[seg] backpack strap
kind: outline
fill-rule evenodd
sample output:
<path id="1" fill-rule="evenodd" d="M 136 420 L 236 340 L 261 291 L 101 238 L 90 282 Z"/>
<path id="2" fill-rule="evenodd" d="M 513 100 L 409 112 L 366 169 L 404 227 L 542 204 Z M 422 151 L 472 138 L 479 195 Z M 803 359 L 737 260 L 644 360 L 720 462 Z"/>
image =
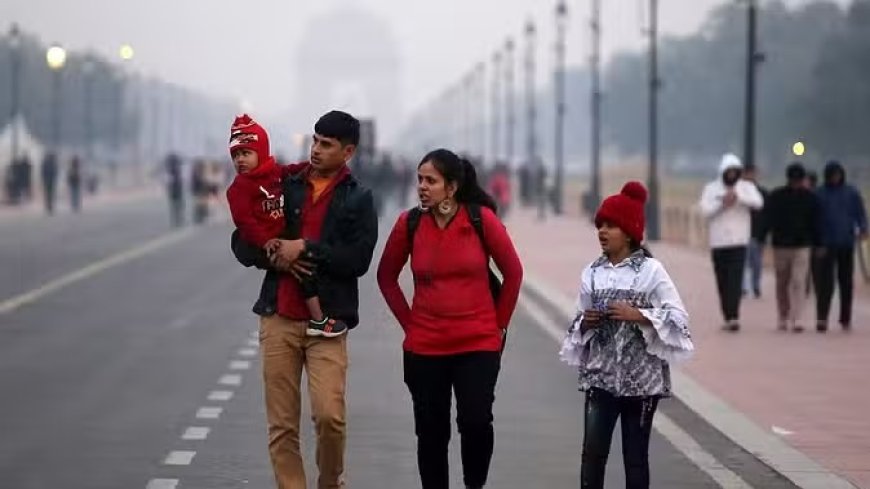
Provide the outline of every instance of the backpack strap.
<path id="1" fill-rule="evenodd" d="M 467 204 L 467 208 L 471 222 L 484 248 L 484 251 L 489 255 L 484 234 L 480 205 L 476 204 Z M 407 227 L 407 241 L 409 248 L 409 252 L 412 251 L 415 232 L 419 226 L 422 216 L 422 212 L 418 207 L 414 207 L 408 210 L 406 223 Z"/>
<path id="2" fill-rule="evenodd" d="M 467 204 L 467 209 L 473 226 L 483 246 L 485 252 L 489 257 L 489 252 L 486 243 L 483 227 L 480 204 Z"/>
<path id="3" fill-rule="evenodd" d="M 407 234 L 406 232 L 409 254 L 412 252 L 415 232 L 419 226 L 422 215 L 422 211 L 417 207 L 413 207 L 408 211 L 406 223 L 407 227 Z"/>

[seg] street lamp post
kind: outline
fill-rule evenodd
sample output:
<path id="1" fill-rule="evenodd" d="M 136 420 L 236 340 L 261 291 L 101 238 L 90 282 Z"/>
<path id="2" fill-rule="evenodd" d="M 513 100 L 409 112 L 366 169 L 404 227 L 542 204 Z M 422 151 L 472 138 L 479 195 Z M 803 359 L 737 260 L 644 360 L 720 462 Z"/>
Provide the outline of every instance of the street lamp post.
<path id="1" fill-rule="evenodd" d="M 478 151 L 478 155 L 482 164 L 486 150 L 486 128 L 485 105 L 484 101 L 485 93 L 485 63 L 479 61 L 475 70 L 475 106 L 479 108 L 476 112 L 476 122 L 479 133 L 476 137 L 477 141 L 476 147 Z"/>
<path id="2" fill-rule="evenodd" d="M 591 68 L 591 116 L 592 120 L 591 129 L 591 174 L 592 179 L 589 198 L 586 211 L 590 213 L 595 212 L 601 200 L 601 102 L 602 98 L 600 81 L 601 25 L 601 0 L 592 0 L 592 16 L 590 25 L 592 36 L 592 53 L 590 58 Z"/>
<path id="3" fill-rule="evenodd" d="M 46 60 L 48 67 L 53 71 L 52 88 L 53 97 L 52 136 L 52 149 L 56 156 L 59 156 L 59 147 L 61 143 L 61 113 L 62 95 L 61 91 L 62 75 L 62 70 L 65 64 L 67 55 L 65 50 L 60 45 L 53 45 L 46 51 Z"/>
<path id="4" fill-rule="evenodd" d="M 660 198 L 658 152 L 658 98 L 661 82 L 659 78 L 658 63 L 658 0 L 650 0 L 650 27 L 649 34 L 650 38 L 649 81 L 649 169 L 648 182 L 649 200 L 647 208 L 647 235 L 650 240 L 659 240 L 661 235 L 660 224 Z"/>
<path id="5" fill-rule="evenodd" d="M 499 105 L 500 85 L 499 81 L 501 64 L 501 53 L 497 51 L 494 54 L 492 60 L 493 67 L 491 71 L 491 78 L 492 82 L 491 93 L 491 125 L 492 137 L 491 152 L 492 160 L 491 164 L 495 164 L 499 161 L 500 131 L 500 114 Z"/>
<path id="6" fill-rule="evenodd" d="M 559 0 L 556 7 L 556 66 L 554 75 L 555 103 L 555 164 L 554 194 L 553 199 L 554 212 L 559 215 L 563 212 L 564 161 L 564 136 L 565 102 L 565 38 L 567 15 L 567 8 L 564 0 Z M 539 186 L 544 186 L 542 182 Z"/>
<path id="7" fill-rule="evenodd" d="M 94 157 L 93 144 L 94 146 L 93 113 L 93 81 L 94 61 L 89 57 L 84 60 L 82 66 L 82 71 L 84 87 L 84 92 L 83 96 L 84 104 L 84 123 L 85 141 L 84 145 L 86 160 L 91 163 Z"/>
<path id="8" fill-rule="evenodd" d="M 21 63 L 20 46 L 21 41 L 19 27 L 14 23 L 9 30 L 9 42 L 11 50 L 11 67 L 10 71 L 11 81 L 10 85 L 11 89 L 11 115 L 10 120 L 12 125 L 11 162 L 15 162 L 18 158 L 19 140 L 19 135 L 18 120 L 20 109 L 20 96 L 19 92 L 20 82 L 20 67 Z"/>
<path id="9" fill-rule="evenodd" d="M 513 38 L 508 38 L 505 43 L 504 51 L 505 73 L 505 97 L 506 123 L 505 156 L 509 167 L 513 167 L 514 151 L 515 123 L 515 111 L 514 94 L 515 76 L 514 45 Z"/>
<path id="10" fill-rule="evenodd" d="M 135 53 L 131 45 L 127 44 L 122 44 L 119 48 L 118 54 L 121 61 L 122 65 L 119 71 L 119 77 L 117 91 L 117 100 L 115 117 L 116 121 L 115 134 L 115 144 L 116 158 L 121 161 L 126 156 L 128 159 L 131 155 L 129 152 L 125 155 L 123 149 L 124 146 L 123 141 L 125 134 L 126 126 L 124 123 L 124 114 L 126 93 L 126 86 L 129 78 L 126 73 L 123 64 L 128 63 L 134 58 Z M 134 162 L 136 168 L 137 180 L 139 176 L 139 171 L 138 164 Z M 113 165 L 118 165 L 120 161 L 116 161 Z M 113 175 L 116 170 L 110 170 Z"/>
<path id="11" fill-rule="evenodd" d="M 748 168 L 755 168 L 756 106 L 756 84 L 757 66 L 763 58 L 757 49 L 757 0 L 747 0 L 747 45 L 746 78 L 744 140 L 744 165 Z"/>
<path id="12" fill-rule="evenodd" d="M 526 158 L 525 165 L 528 170 L 537 160 L 537 135 L 536 120 L 537 116 L 536 99 L 535 74 L 535 47 L 536 27 L 530 19 L 526 24 L 525 31 L 527 44 L 527 48 L 525 64 L 526 72 L 526 114 L 527 116 L 526 127 L 527 136 L 526 141 Z"/>

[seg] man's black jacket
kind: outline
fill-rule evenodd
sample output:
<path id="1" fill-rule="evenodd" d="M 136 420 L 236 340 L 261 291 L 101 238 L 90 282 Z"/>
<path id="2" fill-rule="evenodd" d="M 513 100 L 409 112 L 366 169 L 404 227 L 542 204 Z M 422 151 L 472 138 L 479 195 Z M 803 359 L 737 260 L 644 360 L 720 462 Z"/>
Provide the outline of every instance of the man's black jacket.
<path id="1" fill-rule="evenodd" d="M 817 246 L 819 242 L 818 224 L 820 208 L 818 198 L 811 190 L 801 187 L 782 186 L 771 192 L 765 201 L 762 238 L 771 233 L 773 247 L 793 248 Z"/>
<path id="2" fill-rule="evenodd" d="M 378 234 L 377 216 L 371 191 L 360 184 L 352 175 L 348 174 L 335 188 L 330 205 L 324 220 L 320 241 L 307 241 L 306 248 L 317 257 L 318 290 L 323 312 L 330 317 L 343 320 L 351 329 L 359 323 L 358 278 L 366 273 L 370 265 Z M 237 229 L 232 236 L 231 244 L 233 253 L 242 265 L 267 270 L 258 299 L 253 308 L 253 312 L 264 317 L 277 313 L 277 297 L 279 273 L 273 269 L 263 250 L 240 240 Z M 285 178 L 283 185 L 284 211 L 287 227 L 287 235 L 300 236 L 302 210 L 306 191 L 306 178 L 304 173 Z"/>

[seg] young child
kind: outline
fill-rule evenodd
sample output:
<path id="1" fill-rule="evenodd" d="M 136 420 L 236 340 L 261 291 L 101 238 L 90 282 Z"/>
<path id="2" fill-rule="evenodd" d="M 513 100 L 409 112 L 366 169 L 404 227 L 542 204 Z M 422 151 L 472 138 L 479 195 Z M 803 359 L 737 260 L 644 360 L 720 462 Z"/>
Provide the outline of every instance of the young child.
<path id="1" fill-rule="evenodd" d="M 282 182 L 283 178 L 299 170 L 300 165 L 279 166 L 270 154 L 269 140 L 266 131 L 246 114 L 236 117 L 232 127 L 229 148 L 237 174 L 227 191 L 227 198 L 233 220 L 243 240 L 263 249 L 270 255 L 278 244 L 278 238 L 294 239 L 299 237 L 285 235 Z M 323 313 L 318 295 L 316 272 L 309 275 L 300 274 L 300 282 L 311 318 L 306 333 L 311 336 L 337 337 L 347 332 L 348 328 L 344 322 L 327 317 Z M 316 257 L 309 252 L 302 258 L 316 266 Z"/>
<path id="2" fill-rule="evenodd" d="M 616 421 L 620 418 L 627 488 L 649 488 L 649 470 L 648 449 L 653 417 L 658 401 L 671 393 L 669 362 L 687 359 L 694 349 L 689 330 L 689 318 L 674 284 L 662 265 L 641 245 L 644 231 L 644 206 L 648 192 L 639 182 L 628 182 L 620 193 L 604 200 L 596 214 L 595 221 L 603 254 L 583 270 L 580 287 L 577 314 L 565 339 L 560 354 L 563 361 L 579 368 L 579 389 L 586 392 L 583 449 L 581 471 L 581 488 L 604 488 L 605 469 Z"/>

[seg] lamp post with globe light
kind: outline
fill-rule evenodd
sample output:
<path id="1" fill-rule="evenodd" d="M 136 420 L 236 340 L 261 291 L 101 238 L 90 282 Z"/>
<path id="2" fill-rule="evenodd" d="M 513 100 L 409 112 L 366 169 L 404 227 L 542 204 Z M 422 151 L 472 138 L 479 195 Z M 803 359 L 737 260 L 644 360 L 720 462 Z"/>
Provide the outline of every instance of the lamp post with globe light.
<path id="1" fill-rule="evenodd" d="M 65 49 L 56 44 L 50 47 L 46 52 L 46 60 L 48 67 L 53 71 L 52 88 L 53 100 L 52 133 L 52 149 L 57 156 L 61 140 L 62 88 L 62 71 L 65 65 L 67 56 Z"/>

